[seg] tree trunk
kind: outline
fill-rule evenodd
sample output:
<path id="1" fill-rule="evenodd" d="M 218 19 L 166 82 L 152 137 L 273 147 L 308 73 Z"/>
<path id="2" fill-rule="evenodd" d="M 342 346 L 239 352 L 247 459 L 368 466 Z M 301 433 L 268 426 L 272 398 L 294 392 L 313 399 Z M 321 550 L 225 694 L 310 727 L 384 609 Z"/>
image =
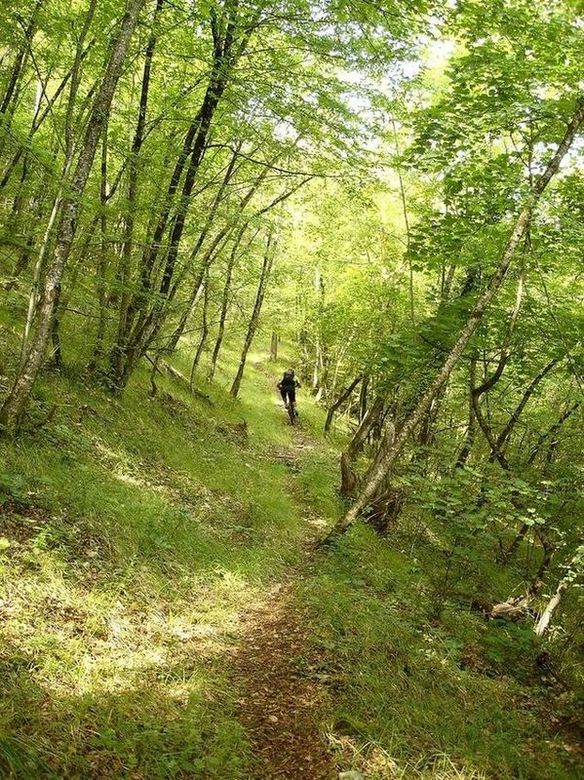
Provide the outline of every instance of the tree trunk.
<path id="1" fill-rule="evenodd" d="M 169 239 L 158 293 L 163 298 L 169 294 L 179 249 L 185 226 L 189 202 L 198 172 L 206 150 L 212 120 L 227 85 L 232 65 L 231 51 L 234 41 L 236 17 L 236 12 L 232 11 L 229 15 L 223 40 L 216 39 L 213 69 L 201 107 L 195 119 L 196 128 L 189 149 L 190 160 L 187 166 L 179 202 L 169 228 Z"/>
<path id="2" fill-rule="evenodd" d="M 500 259 L 499 267 L 478 299 L 466 323 L 442 366 L 399 432 L 392 447 L 381 455 L 375 464 L 368 481 L 362 488 L 352 507 L 340 518 L 324 540 L 329 542 L 346 531 L 359 516 L 387 477 L 409 438 L 426 413 L 448 379 L 454 367 L 459 361 L 476 329 L 503 282 L 519 245 L 524 238 L 530 222 L 533 210 L 541 195 L 558 169 L 561 162 L 571 145 L 584 120 L 584 100 L 581 100 L 551 161 L 533 186 L 527 201 L 517 220 Z"/>
<path id="3" fill-rule="evenodd" d="M 138 360 L 146 351 L 163 326 L 168 312 L 168 306 L 174 297 L 187 269 L 193 262 L 211 225 L 215 212 L 225 188 L 231 178 L 237 155 L 238 145 L 230 163 L 218 194 L 215 199 L 209 215 L 191 254 L 190 263 L 185 265 L 183 272 L 173 284 L 162 304 L 156 304 L 149 310 L 144 296 L 145 284 L 143 279 L 141 292 L 137 295 L 132 303 L 125 334 L 118 338 L 118 344 L 115 348 L 115 353 L 125 357 L 116 364 L 112 363 L 110 382 L 112 389 L 119 392 L 123 389 L 131 372 Z M 204 273 L 219 252 L 218 244 L 228 237 L 249 203 L 268 174 L 267 166 L 255 180 L 238 206 L 238 213 L 234 223 L 227 223 L 219 232 L 212 242 L 199 269 L 188 306 L 183 313 L 166 349 L 168 352 L 175 349 L 196 304 Z M 258 213 L 262 213 L 283 198 L 279 197 Z M 133 314 L 139 312 L 137 319 L 132 329 Z"/>
<path id="4" fill-rule="evenodd" d="M 365 376 L 362 383 L 359 398 L 359 423 L 363 420 L 366 414 L 367 410 L 368 397 L 368 393 L 370 382 L 370 376 Z"/>
<path id="5" fill-rule="evenodd" d="M 247 223 L 242 226 L 235 239 L 229 258 L 226 270 L 225 280 L 222 297 L 217 336 L 212 354 L 210 368 L 208 376 L 209 382 L 213 379 L 216 369 L 216 365 L 221 348 L 224 336 L 226 319 L 229 306 L 229 300 L 232 278 L 237 255 L 237 251 L 244 234 L 247 227 Z"/>
<path id="6" fill-rule="evenodd" d="M 277 332 L 273 331 L 271 336 L 270 351 L 270 361 L 276 362 L 278 357 L 278 344 L 279 338 Z"/>
<path id="7" fill-rule="evenodd" d="M 0 114 L 7 115 L 14 99 L 18 91 L 18 86 L 24 67 L 25 61 L 30 49 L 36 29 L 36 23 L 37 15 L 42 5 L 43 0 L 37 0 L 28 25 L 25 32 L 23 44 L 18 51 L 14 62 L 5 93 L 0 104 Z"/>
<path id="8" fill-rule="evenodd" d="M 357 488 L 358 483 L 358 479 L 355 467 L 356 461 L 363 448 L 372 428 L 377 422 L 382 415 L 384 406 L 384 400 L 382 396 L 377 397 L 359 425 L 348 446 L 342 453 L 340 460 L 341 482 L 339 491 L 342 496 L 347 497 L 352 496 Z"/>
<path id="9" fill-rule="evenodd" d="M 548 603 L 536 623 L 534 629 L 536 635 L 540 637 L 546 632 L 550 624 L 555 611 L 560 603 L 564 593 L 568 587 L 568 582 L 566 579 L 562 579 L 559 583 L 553 596 L 549 599 Z"/>
<path id="10" fill-rule="evenodd" d="M 477 421 L 487 440 L 491 449 L 490 460 L 496 459 L 505 470 L 509 470 L 509 465 L 503 453 L 504 437 L 495 439 L 489 424 L 483 415 L 480 400 L 482 396 L 493 388 L 500 380 L 507 365 L 509 357 L 509 349 L 523 300 L 524 284 L 522 271 L 518 284 L 515 304 L 501 349 L 499 359 L 494 372 L 489 376 L 485 376 L 484 380 L 478 387 L 472 386 L 471 393 L 471 401 L 472 405 L 471 416 Z M 528 231 L 526 231 L 526 244 L 528 241 Z M 518 416 L 523 408 L 521 405 Z"/>
<path id="11" fill-rule="evenodd" d="M 193 388 L 196 371 L 206 343 L 209 334 L 208 315 L 209 291 L 209 278 L 207 273 L 204 283 L 202 321 L 202 329 L 200 338 L 192 364 L 190 376 L 190 387 Z"/>
<path id="12" fill-rule="evenodd" d="M 340 407 L 351 395 L 363 377 L 360 373 L 351 383 L 348 387 L 344 389 L 329 409 L 326 418 L 324 428 L 325 433 L 329 431 L 332 424 L 332 421 L 335 413 Z"/>
<path id="13" fill-rule="evenodd" d="M 172 286 L 173 278 L 191 197 L 199 169 L 205 154 L 213 117 L 228 83 L 234 64 L 234 49 L 237 18 L 237 4 L 226 4 L 225 18 L 219 21 L 213 12 L 211 24 L 213 36 L 213 64 L 201 106 L 188 128 L 167 189 L 164 205 L 157 221 L 152 240 L 142 257 L 139 289 L 128 305 L 124 318 L 124 325 L 113 351 L 113 363 L 110 384 L 114 391 L 121 392 L 134 366 L 149 344 L 149 334 L 160 329 L 166 305 L 176 291 Z M 151 308 L 148 304 L 150 292 L 153 285 L 153 275 L 167 228 L 169 233 L 164 254 L 158 293 Z M 172 209 L 185 167 L 186 171 L 177 205 L 171 218 Z"/>
<path id="14" fill-rule="evenodd" d="M 581 405 L 581 400 L 566 409 L 561 416 L 547 431 L 540 435 L 536 444 L 531 451 L 527 463 L 528 465 L 532 465 L 541 450 L 542 447 L 545 442 L 556 435 L 562 426 L 569 418 Z"/>
<path id="15" fill-rule="evenodd" d="M 501 452 L 505 446 L 509 438 L 527 403 L 540 383 L 545 377 L 558 363 L 558 359 L 553 359 L 536 375 L 524 393 L 517 406 L 510 417 L 506 425 L 497 438 L 494 447 L 497 452 Z"/>
<path id="16" fill-rule="evenodd" d="M 248 353 L 254 338 L 257 327 L 265 293 L 272 267 L 275 250 L 271 249 L 272 241 L 272 234 L 270 233 L 267 239 L 262 268 L 253 309 L 245 339 L 238 369 L 230 391 L 233 398 L 237 398 L 244 372 Z"/>
<path id="17" fill-rule="evenodd" d="M 137 121 L 129 157 L 126 212 L 124 222 L 124 235 L 121 256 L 121 264 L 119 272 L 120 296 L 119 316 L 115 343 L 110 356 L 110 362 L 116 374 L 121 371 L 123 358 L 123 341 L 127 328 L 128 309 L 130 304 L 130 293 L 129 288 L 134 240 L 135 218 L 138 196 L 139 156 L 144 140 L 150 85 L 152 64 L 157 40 L 156 21 L 165 0 L 157 0 L 152 23 L 152 28 L 146 49 L 142 77 Z"/>
<path id="18" fill-rule="evenodd" d="M 475 430 L 474 393 L 476 365 L 476 359 L 472 357 L 469 371 L 468 418 L 468 423 L 464 441 L 458 455 L 455 468 L 463 468 L 466 464 L 471 453 L 475 438 Z"/>
<path id="19" fill-rule="evenodd" d="M 103 355 L 103 344 L 105 335 L 107 315 L 107 309 L 106 278 L 108 253 L 106 204 L 108 199 L 107 172 L 107 125 L 103 133 L 102 148 L 100 186 L 100 244 L 97 271 L 97 284 L 98 320 L 93 353 L 88 368 L 90 374 L 94 373 Z"/>
<path id="20" fill-rule="evenodd" d="M 94 17 L 97 4 L 97 0 L 90 0 L 82 29 L 77 43 L 74 60 L 71 72 L 71 82 L 67 104 L 64 125 L 65 149 L 65 154 L 66 160 L 72 157 L 74 148 L 73 117 L 79 86 L 81 82 L 81 66 L 84 58 L 83 54 L 85 41 L 88 32 Z"/>
<path id="21" fill-rule="evenodd" d="M 217 256 L 223 248 L 229 237 L 230 228 L 227 225 L 213 240 L 203 259 L 201 266 L 197 273 L 188 302 L 170 338 L 165 351 L 170 352 L 175 350 L 185 330 L 187 324 L 193 315 L 204 287 L 204 280 L 212 264 Z M 155 335 L 155 330 L 152 335 Z"/>
<path id="22" fill-rule="evenodd" d="M 98 143 L 107 119 L 113 97 L 128 50 L 131 37 L 137 22 L 137 18 L 145 0 L 129 0 L 119 33 L 112 47 L 103 78 L 93 104 L 76 167 L 69 190 L 64 198 L 57 232 L 54 252 L 46 272 L 38 307 L 38 325 L 26 353 L 22 366 L 0 411 L 0 427 L 9 432 L 15 430 L 45 356 L 45 352 L 55 310 L 55 303 L 74 235 L 81 199 L 94 159 Z"/>

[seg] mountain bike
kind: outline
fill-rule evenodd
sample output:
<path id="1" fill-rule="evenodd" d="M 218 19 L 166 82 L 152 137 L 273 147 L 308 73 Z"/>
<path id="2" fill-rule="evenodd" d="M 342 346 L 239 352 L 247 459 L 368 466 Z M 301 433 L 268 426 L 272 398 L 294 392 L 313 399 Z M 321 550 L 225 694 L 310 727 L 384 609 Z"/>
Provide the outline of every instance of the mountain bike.
<path id="1" fill-rule="evenodd" d="M 289 401 L 287 406 L 287 410 L 291 425 L 295 425 L 298 417 L 298 412 L 296 406 L 296 402 Z"/>

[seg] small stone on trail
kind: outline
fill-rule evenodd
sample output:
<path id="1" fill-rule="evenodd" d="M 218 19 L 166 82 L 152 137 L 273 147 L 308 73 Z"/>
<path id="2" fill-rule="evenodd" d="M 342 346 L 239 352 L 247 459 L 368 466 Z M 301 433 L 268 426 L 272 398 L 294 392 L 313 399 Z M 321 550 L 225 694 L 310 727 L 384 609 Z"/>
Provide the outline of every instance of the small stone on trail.
<path id="1" fill-rule="evenodd" d="M 273 715 L 270 715 L 269 718 L 270 722 L 275 723 L 279 722 L 278 721 L 278 717 Z"/>
<path id="2" fill-rule="evenodd" d="M 339 772 L 339 780 L 365 780 L 364 775 L 360 772 L 356 770 L 348 770 L 350 771 Z"/>

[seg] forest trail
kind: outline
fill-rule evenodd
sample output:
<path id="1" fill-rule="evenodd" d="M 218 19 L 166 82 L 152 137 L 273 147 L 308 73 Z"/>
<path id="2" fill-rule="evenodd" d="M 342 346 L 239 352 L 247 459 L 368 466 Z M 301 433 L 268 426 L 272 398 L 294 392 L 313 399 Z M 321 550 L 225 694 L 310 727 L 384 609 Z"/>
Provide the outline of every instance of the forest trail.
<path id="1" fill-rule="evenodd" d="M 310 514 L 305 516 L 307 524 L 306 546 L 300 564 L 288 571 L 286 579 L 272 587 L 265 600 L 244 617 L 242 636 L 233 657 L 231 677 L 237 690 L 238 717 L 250 741 L 257 780 L 288 779 L 330 780 L 337 777 L 334 760 L 322 729 L 322 712 L 327 693 L 318 673 L 319 660 L 309 642 L 310 618 L 295 597 L 295 588 L 309 570 L 315 555 L 312 543 L 318 535 L 319 519 Z M 296 495 L 295 475 L 299 473 L 300 452 L 314 446 L 301 427 L 296 426 L 293 433 L 293 446 L 273 451 L 272 457 L 285 462 L 290 472 L 290 492 Z"/>
<path id="2" fill-rule="evenodd" d="M 318 668 L 317 659 L 312 658 L 308 640 L 309 626 L 306 613 L 293 602 L 294 581 L 274 587 L 265 603 L 249 613 L 245 618 L 243 638 L 234 658 L 232 669 L 232 679 L 238 690 L 239 719 L 246 732 L 251 744 L 257 780 L 269 780 L 273 778 L 327 780 L 336 777 L 334 762 L 321 729 L 319 716 L 326 696 L 325 688 L 315 672 L 305 672 L 306 668 L 314 670 Z"/>

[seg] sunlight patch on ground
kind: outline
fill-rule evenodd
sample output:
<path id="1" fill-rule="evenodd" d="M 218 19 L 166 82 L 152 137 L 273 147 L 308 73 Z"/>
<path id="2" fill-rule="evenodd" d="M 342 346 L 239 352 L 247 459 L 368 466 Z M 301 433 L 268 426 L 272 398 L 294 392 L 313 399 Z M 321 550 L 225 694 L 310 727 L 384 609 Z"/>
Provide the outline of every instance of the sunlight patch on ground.
<path id="1" fill-rule="evenodd" d="M 439 753 L 429 757 L 418 763 L 400 762 L 395 759 L 377 743 L 364 741 L 346 736 L 338 736 L 329 730 L 327 737 L 332 750 L 340 754 L 348 760 L 350 766 L 361 771 L 368 780 L 487 780 L 487 775 L 473 768 L 457 766 L 448 755 Z"/>

